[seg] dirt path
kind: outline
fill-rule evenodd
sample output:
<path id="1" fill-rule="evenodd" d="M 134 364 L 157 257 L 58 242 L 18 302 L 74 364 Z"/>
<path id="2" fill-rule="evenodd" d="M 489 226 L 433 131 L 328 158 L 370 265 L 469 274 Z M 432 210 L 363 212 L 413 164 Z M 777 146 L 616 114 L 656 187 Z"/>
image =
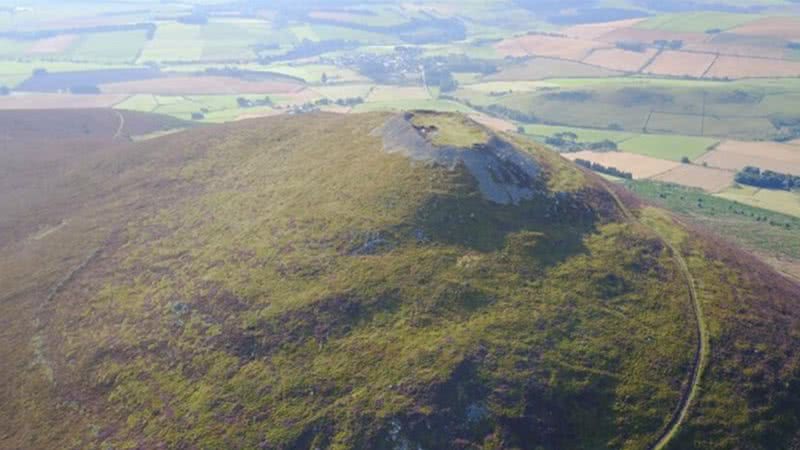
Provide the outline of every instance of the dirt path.
<path id="1" fill-rule="evenodd" d="M 606 189 L 612 197 L 628 221 L 638 223 L 654 233 L 665 244 L 672 254 L 675 262 L 685 281 L 696 320 L 697 336 L 695 356 L 690 375 L 690 383 L 683 391 L 679 402 L 670 420 L 655 442 L 647 448 L 650 450 L 663 450 L 676 435 L 686 420 L 691 407 L 697 395 L 703 371 L 707 364 L 710 352 L 709 338 L 706 324 L 703 318 L 702 306 L 697 294 L 695 281 L 681 252 L 660 233 L 655 229 L 646 225 L 635 217 L 613 191 L 606 187 Z"/>
<path id="2" fill-rule="evenodd" d="M 123 114 L 119 111 L 115 111 L 119 118 L 119 125 L 117 130 L 115 134 L 112 139 L 112 140 L 116 141 L 121 135 L 125 125 L 125 119 Z"/>

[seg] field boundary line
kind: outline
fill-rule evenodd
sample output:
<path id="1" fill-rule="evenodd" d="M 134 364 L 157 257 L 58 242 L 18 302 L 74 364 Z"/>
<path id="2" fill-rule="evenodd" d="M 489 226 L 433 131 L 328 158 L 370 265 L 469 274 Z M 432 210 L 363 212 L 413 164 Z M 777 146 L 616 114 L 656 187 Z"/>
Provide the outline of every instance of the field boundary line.
<path id="1" fill-rule="evenodd" d="M 657 173 L 649 177 L 643 179 L 653 180 L 657 177 L 659 177 L 665 175 L 678 169 L 682 167 L 683 167 L 684 163 L 680 165 L 676 166 L 666 170 L 662 172 Z M 670 160 L 663 160 L 666 161 L 672 161 Z M 660 158 L 654 158 L 657 159 L 662 159 Z"/>
<path id="2" fill-rule="evenodd" d="M 663 48 L 659 48 L 657 52 L 641 67 L 634 73 L 639 74 L 641 74 L 650 66 L 655 62 L 657 58 L 663 54 L 664 50 Z"/>
<path id="3" fill-rule="evenodd" d="M 712 68 L 717 62 L 720 57 L 720 53 L 716 53 L 714 58 L 708 66 L 700 76 L 699 78 L 701 79 L 705 78 Z"/>

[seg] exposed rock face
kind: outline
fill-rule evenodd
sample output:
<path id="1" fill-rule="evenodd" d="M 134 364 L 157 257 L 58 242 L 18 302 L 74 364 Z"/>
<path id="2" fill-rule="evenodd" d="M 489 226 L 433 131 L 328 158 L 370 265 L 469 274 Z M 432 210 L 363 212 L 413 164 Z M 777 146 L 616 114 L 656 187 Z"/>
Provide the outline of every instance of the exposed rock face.
<path id="1" fill-rule="evenodd" d="M 477 181 L 481 192 L 487 200 L 500 204 L 517 204 L 521 201 L 532 199 L 537 193 L 532 182 L 541 172 L 536 162 L 529 156 L 519 152 L 509 143 L 494 135 L 489 138 L 488 142 L 468 148 L 461 148 L 449 146 L 436 146 L 416 127 L 410 122 L 411 112 L 390 118 L 380 131 L 383 138 L 385 152 L 403 154 L 414 160 L 440 165 L 453 169 L 460 165 L 464 166 Z"/>

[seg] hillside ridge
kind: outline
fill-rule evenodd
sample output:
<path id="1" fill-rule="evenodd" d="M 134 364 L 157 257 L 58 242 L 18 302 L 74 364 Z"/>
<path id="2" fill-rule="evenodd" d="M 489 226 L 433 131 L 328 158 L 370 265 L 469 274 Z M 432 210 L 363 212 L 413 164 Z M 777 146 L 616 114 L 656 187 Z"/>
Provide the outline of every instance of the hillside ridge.
<path id="1" fill-rule="evenodd" d="M 651 448 L 679 410 L 682 418 L 665 448 L 719 448 L 704 441 L 710 423 L 717 441 L 767 442 L 757 430 L 769 429 L 771 442 L 779 446 L 796 438 L 799 365 L 796 334 L 800 317 L 789 282 L 772 283 L 771 272 L 748 261 L 725 259 L 723 247 L 679 224 L 663 211 L 623 199 L 604 181 L 543 148 L 509 134 L 496 134 L 460 115 L 417 111 L 407 114 L 313 115 L 264 118 L 191 130 L 136 143 L 93 162 L 62 182 L 64 206 L 36 206 L 31 216 L 59 226 L 39 239 L 11 244 L 0 258 L 0 286 L 15 286 L 14 291 L 0 290 L 0 317 L 13 333 L 0 335 L 0 357 L 26 363 L 0 367 L 6 386 L 0 393 L 2 446 L 80 448 L 169 446 L 288 449 L 399 448 Z M 709 352 L 698 391 L 697 342 L 704 339 L 696 317 L 708 321 Z M 730 415 L 715 416 L 720 401 L 733 402 L 746 417 L 733 428 Z M 752 403 L 752 388 L 768 389 L 777 401 L 767 404 Z M 697 278 L 696 304 L 686 299 L 689 277 Z M 98 193 L 85 200 L 73 195 L 88 184 Z M 721 376 L 736 377 L 738 391 L 728 389 Z"/>

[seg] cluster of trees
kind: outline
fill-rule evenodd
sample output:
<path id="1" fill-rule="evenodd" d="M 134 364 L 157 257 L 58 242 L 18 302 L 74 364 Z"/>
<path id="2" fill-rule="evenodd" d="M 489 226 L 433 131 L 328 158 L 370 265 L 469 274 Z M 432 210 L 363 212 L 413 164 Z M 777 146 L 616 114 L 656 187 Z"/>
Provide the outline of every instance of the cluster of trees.
<path id="1" fill-rule="evenodd" d="M 249 108 L 263 106 L 272 106 L 273 104 L 272 100 L 268 97 L 264 97 L 263 99 L 257 99 L 253 100 L 243 97 L 237 97 L 237 103 L 240 108 Z"/>
<path id="2" fill-rule="evenodd" d="M 575 133 L 569 132 L 561 132 L 563 133 L 558 133 L 545 139 L 545 143 L 551 146 L 556 147 L 565 152 L 575 152 L 584 150 L 603 151 L 615 151 L 619 149 L 616 143 L 610 140 L 605 140 L 594 142 L 578 142 L 578 137 Z"/>
<path id="3" fill-rule="evenodd" d="M 800 50 L 800 42 L 790 42 L 786 45 L 790 49 L 796 50 Z"/>
<path id="4" fill-rule="evenodd" d="M 620 41 L 615 44 L 617 48 L 628 51 L 639 52 L 646 52 L 647 46 L 645 43 L 636 41 Z"/>
<path id="5" fill-rule="evenodd" d="M 767 170 L 762 170 L 757 167 L 748 166 L 736 174 L 735 181 L 741 184 L 749 185 L 763 188 L 772 189 L 791 190 L 795 188 L 800 188 L 800 177 L 789 174 L 780 173 Z"/>
<path id="6" fill-rule="evenodd" d="M 551 93 L 545 94 L 545 98 L 552 100 L 562 101 L 569 102 L 585 102 L 590 100 L 594 97 L 591 92 L 583 91 L 577 90 L 579 91 L 568 91 Z"/>
<path id="7" fill-rule="evenodd" d="M 574 162 L 579 165 L 585 167 L 594 171 L 621 178 L 630 180 L 634 178 L 631 173 L 622 171 L 614 167 L 609 167 L 596 163 L 586 160 L 580 159 L 576 159 Z"/>
<path id="8" fill-rule="evenodd" d="M 682 48 L 685 43 L 681 40 L 655 40 L 653 43 L 658 47 L 662 49 L 666 49 L 677 50 Z"/>
<path id="9" fill-rule="evenodd" d="M 334 100 L 328 99 L 330 98 L 325 98 L 315 101 L 314 105 L 321 106 L 326 106 L 336 104 L 334 105 L 352 107 L 364 103 L 364 99 L 361 97 L 352 97 L 348 98 L 341 98 Z"/>
<path id="10" fill-rule="evenodd" d="M 307 113 L 319 111 L 320 107 L 334 105 L 345 107 L 350 107 L 364 103 L 364 99 L 361 97 L 354 97 L 350 98 L 341 98 L 336 100 L 332 100 L 328 98 L 319 99 L 313 102 L 307 102 L 301 105 L 293 105 L 289 107 L 290 112 L 297 114 Z"/>

